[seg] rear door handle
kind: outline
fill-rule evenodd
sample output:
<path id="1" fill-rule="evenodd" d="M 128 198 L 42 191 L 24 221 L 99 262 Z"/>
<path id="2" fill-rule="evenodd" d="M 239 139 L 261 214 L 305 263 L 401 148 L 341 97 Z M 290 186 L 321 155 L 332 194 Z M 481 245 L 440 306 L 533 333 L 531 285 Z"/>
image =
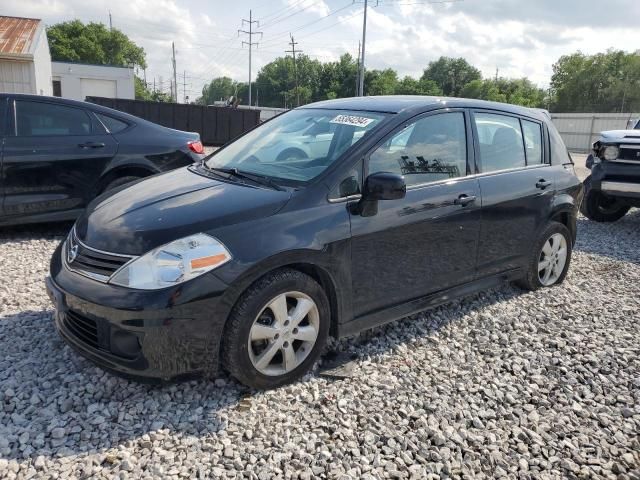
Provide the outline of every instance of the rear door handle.
<path id="1" fill-rule="evenodd" d="M 471 195 L 461 194 L 458 198 L 454 200 L 454 205 L 459 205 L 463 207 L 464 207 L 476 201 L 477 196 Z"/>
<path id="2" fill-rule="evenodd" d="M 543 190 L 552 185 L 552 182 L 547 181 L 543 179 L 540 179 L 536 184 L 536 188 L 538 188 Z"/>
<path id="3" fill-rule="evenodd" d="M 104 148 L 105 146 L 105 144 L 101 142 L 88 142 L 78 145 L 79 147 L 87 149 L 88 148 Z"/>

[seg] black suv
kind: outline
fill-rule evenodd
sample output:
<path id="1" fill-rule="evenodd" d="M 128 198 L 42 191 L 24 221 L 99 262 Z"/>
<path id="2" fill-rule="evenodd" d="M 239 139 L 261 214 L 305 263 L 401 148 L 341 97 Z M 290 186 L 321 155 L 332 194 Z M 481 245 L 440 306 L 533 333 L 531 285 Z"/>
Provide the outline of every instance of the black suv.
<path id="1" fill-rule="evenodd" d="M 203 148 L 198 134 L 173 130 L 115 110 L 93 104 L 54 97 L 14 94 L 0 94 L 0 225 L 75 219 L 93 198 L 103 192 L 150 175 L 191 164 L 202 157 Z"/>
<path id="2" fill-rule="evenodd" d="M 602 132 L 599 139 L 593 144 L 593 152 L 587 157 L 586 166 L 592 173 L 584 180 L 585 190 L 585 196 L 581 208 L 582 213 L 591 220 L 602 222 L 613 222 L 623 217 L 631 207 L 640 207 L 640 130 L 619 130 Z"/>
<path id="3" fill-rule="evenodd" d="M 339 338 L 513 279 L 529 290 L 561 284 L 569 267 L 582 188 L 562 140 L 546 115 L 526 108 L 472 100 L 425 97 L 367 97 L 320 102 L 292 110 L 265 123 L 217 151 L 203 163 L 156 176 L 94 200 L 52 257 L 47 288 L 56 307 L 55 321 L 61 336 L 81 353 L 106 368 L 135 377 L 170 379 L 216 372 L 219 363 L 243 383 L 260 388 L 274 387 L 298 378 L 313 366 L 330 334 Z M 273 147 L 292 148 L 291 124 L 317 125 L 318 134 L 305 137 L 305 156 L 283 154 Z"/>

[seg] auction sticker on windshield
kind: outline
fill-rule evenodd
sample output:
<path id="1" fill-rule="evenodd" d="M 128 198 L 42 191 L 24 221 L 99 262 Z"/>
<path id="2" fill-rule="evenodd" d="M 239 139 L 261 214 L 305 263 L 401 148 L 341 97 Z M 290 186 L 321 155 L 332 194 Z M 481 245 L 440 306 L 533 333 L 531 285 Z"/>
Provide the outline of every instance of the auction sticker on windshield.
<path id="1" fill-rule="evenodd" d="M 330 123 L 347 125 L 361 127 L 366 127 L 376 119 L 359 116 L 349 115 L 338 115 L 330 121 Z"/>

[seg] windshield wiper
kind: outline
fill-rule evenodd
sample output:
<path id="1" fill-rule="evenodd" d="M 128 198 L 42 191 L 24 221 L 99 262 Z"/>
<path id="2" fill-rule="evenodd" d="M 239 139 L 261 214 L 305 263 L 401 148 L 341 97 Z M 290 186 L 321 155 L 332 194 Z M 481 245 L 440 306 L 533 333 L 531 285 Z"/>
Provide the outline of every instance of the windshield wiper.
<path id="1" fill-rule="evenodd" d="M 241 171 L 236 168 L 215 167 L 211 167 L 207 166 L 208 169 L 215 171 L 221 172 L 226 174 L 232 176 L 239 178 L 247 179 L 255 183 L 266 185 L 276 190 L 281 191 L 285 190 L 281 186 L 274 182 L 270 177 L 266 176 L 243 171 Z"/>

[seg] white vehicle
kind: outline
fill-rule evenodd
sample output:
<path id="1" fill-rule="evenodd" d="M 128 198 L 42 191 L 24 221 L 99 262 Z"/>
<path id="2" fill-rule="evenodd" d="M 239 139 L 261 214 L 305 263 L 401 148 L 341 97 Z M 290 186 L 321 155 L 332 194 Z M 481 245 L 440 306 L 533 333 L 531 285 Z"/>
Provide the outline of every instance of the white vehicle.
<path id="1" fill-rule="evenodd" d="M 327 118 L 311 123 L 306 119 L 291 123 L 269 142 L 265 146 L 260 152 L 261 156 L 258 160 L 262 162 L 288 161 L 312 158 L 319 159 L 327 156 L 338 124 L 334 122 L 332 118 Z M 358 129 L 354 133 L 351 145 L 363 136 L 365 131 Z"/>

